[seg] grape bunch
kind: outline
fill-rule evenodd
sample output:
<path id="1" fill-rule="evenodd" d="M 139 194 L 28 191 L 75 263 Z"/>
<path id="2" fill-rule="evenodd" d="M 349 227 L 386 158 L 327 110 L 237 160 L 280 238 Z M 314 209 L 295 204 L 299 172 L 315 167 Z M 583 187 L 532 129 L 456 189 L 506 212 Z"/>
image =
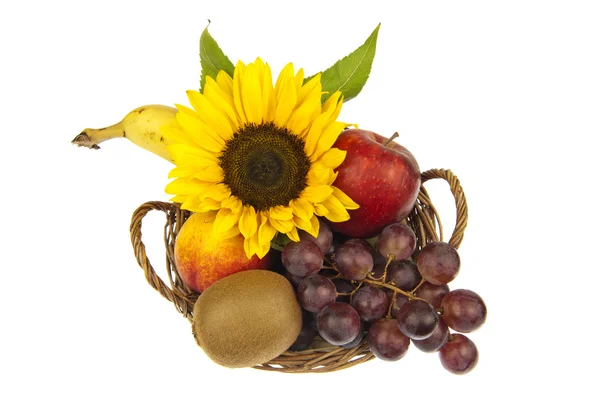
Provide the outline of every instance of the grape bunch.
<path id="1" fill-rule="evenodd" d="M 450 290 L 448 285 L 459 273 L 460 259 L 456 249 L 444 242 L 430 242 L 417 252 L 417 237 L 408 225 L 398 222 L 385 227 L 379 236 L 369 240 L 335 236 L 326 224 L 322 222 L 317 238 L 301 231 L 300 241 L 287 243 L 283 248 L 281 259 L 284 274 L 297 290 L 297 298 L 304 311 L 303 327 L 295 343 L 289 349 L 293 351 L 308 350 L 318 336 L 331 344 L 349 349 L 357 346 L 366 340 L 370 350 L 377 358 L 387 361 L 397 361 L 406 355 L 411 342 L 422 352 L 438 352 L 442 367 L 455 374 L 465 374 L 472 370 L 478 362 L 478 351 L 474 343 L 464 334 L 478 329 L 486 320 L 487 310 L 482 298 L 473 291 L 462 289 Z"/>

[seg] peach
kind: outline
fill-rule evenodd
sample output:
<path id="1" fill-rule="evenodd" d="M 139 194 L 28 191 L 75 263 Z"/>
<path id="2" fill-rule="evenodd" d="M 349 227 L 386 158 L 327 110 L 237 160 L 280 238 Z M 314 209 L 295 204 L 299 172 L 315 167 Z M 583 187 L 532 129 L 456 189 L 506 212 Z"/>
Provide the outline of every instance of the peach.
<path id="1" fill-rule="evenodd" d="M 240 234 L 230 237 L 216 237 L 213 233 L 213 222 L 216 212 L 204 213 L 194 213 L 186 221 L 177 236 L 175 243 L 175 260 L 176 268 L 184 284 L 194 291 L 200 293 L 204 291 L 215 282 L 230 275 L 244 270 L 265 269 L 270 265 L 270 252 L 261 259 L 254 255 L 248 260 L 244 250 L 244 237 Z"/>

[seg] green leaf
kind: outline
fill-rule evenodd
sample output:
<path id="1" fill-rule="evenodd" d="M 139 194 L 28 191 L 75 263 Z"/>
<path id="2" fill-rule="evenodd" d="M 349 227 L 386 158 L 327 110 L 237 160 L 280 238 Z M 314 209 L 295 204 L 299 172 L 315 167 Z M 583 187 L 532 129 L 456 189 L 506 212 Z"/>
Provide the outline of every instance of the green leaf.
<path id="1" fill-rule="evenodd" d="M 375 54 L 378 32 L 381 24 L 379 24 L 372 33 L 362 45 L 354 51 L 345 57 L 337 61 L 334 65 L 322 72 L 321 80 L 322 84 L 322 88 L 325 93 L 322 98 L 322 102 L 326 101 L 330 95 L 340 90 L 344 97 L 345 102 L 355 97 L 359 94 L 366 82 L 369 76 Z M 306 82 L 311 79 L 314 75 L 305 79 Z"/>
<path id="2" fill-rule="evenodd" d="M 271 248 L 276 250 L 280 252 L 282 252 L 284 247 L 291 241 L 287 236 L 286 234 L 277 233 L 277 234 L 273 239 L 270 244 Z"/>
<path id="3" fill-rule="evenodd" d="M 200 90 L 202 93 L 207 75 L 215 79 L 220 70 L 225 70 L 233 78 L 234 66 L 233 64 L 223 52 L 216 42 L 208 32 L 208 27 L 207 25 L 200 38 L 200 55 L 201 71 Z"/>

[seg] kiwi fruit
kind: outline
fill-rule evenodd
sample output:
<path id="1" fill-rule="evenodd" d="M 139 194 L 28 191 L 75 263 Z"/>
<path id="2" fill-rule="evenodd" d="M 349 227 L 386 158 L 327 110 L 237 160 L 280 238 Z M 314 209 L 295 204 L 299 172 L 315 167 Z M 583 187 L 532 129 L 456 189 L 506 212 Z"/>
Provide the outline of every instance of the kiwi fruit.
<path id="1" fill-rule="evenodd" d="M 302 325 L 302 311 L 297 301 L 295 292 L 289 281 L 281 275 L 267 270 L 249 270 L 236 273 L 219 280 L 206 289 L 197 300 L 194 307 L 192 330 L 197 343 L 211 360 L 225 367 L 234 368 L 249 367 L 267 362 L 278 356 L 290 347 L 299 335 Z"/>

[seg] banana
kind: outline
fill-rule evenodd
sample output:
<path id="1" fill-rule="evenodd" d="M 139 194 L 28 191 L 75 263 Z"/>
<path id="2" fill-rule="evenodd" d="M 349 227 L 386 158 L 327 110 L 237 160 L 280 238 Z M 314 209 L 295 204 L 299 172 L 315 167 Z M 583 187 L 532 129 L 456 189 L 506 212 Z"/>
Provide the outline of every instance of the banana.
<path id="1" fill-rule="evenodd" d="M 92 149 L 100 149 L 99 144 L 107 140 L 115 138 L 126 138 L 138 146 L 151 152 L 173 163 L 173 161 L 167 150 L 167 146 L 171 141 L 161 132 L 163 127 L 178 126 L 176 118 L 177 109 L 172 107 L 161 105 L 147 105 L 136 108 L 129 113 L 119 122 L 113 125 L 99 129 L 94 129 L 88 128 L 84 130 L 73 139 L 72 143 L 82 147 L 86 147 Z"/>

